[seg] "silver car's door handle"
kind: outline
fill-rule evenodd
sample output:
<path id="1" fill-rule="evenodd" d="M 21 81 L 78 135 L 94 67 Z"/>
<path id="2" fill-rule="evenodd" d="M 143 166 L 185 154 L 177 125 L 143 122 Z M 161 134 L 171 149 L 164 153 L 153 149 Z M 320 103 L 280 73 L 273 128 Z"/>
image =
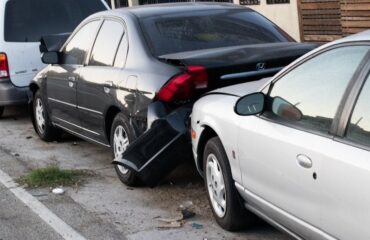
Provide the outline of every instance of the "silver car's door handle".
<path id="1" fill-rule="evenodd" d="M 305 168 L 311 168 L 313 164 L 312 165 L 312 160 L 310 158 L 303 154 L 298 154 L 296 158 L 299 165 Z"/>
<path id="2" fill-rule="evenodd" d="M 76 81 L 76 77 L 72 76 L 69 76 L 68 79 L 70 81 Z"/>

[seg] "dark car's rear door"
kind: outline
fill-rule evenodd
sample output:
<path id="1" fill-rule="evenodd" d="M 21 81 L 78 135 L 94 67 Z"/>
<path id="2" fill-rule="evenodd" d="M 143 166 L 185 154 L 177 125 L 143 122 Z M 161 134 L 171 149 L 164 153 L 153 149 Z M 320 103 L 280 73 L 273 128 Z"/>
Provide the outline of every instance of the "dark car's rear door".
<path id="1" fill-rule="evenodd" d="M 52 120 L 60 126 L 76 132 L 80 132 L 82 128 L 81 128 L 78 116 L 77 110 L 76 87 L 78 83 L 78 73 L 84 63 L 87 54 L 96 35 L 100 22 L 101 21 L 92 21 L 87 23 L 78 30 L 71 38 L 62 51 L 61 56 L 61 64 L 51 65 L 47 77 L 47 84 L 46 88 L 48 101 L 48 105 Z"/>
<path id="2" fill-rule="evenodd" d="M 110 105 L 111 107 L 114 103 L 115 95 L 114 86 L 116 86 L 117 79 L 122 69 L 127 51 L 127 39 L 125 35 L 125 28 L 122 21 L 106 19 L 103 23 L 92 49 L 88 65 L 80 69 L 77 90 L 77 94 L 78 112 L 81 124 L 85 130 L 84 135 L 101 143 L 108 144 L 109 139 L 109 134 L 105 134 L 105 113 Z"/>

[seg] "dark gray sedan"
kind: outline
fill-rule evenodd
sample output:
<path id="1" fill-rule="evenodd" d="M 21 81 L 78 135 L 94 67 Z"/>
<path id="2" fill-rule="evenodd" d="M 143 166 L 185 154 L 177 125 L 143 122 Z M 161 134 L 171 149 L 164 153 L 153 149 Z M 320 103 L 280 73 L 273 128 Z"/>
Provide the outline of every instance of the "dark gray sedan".
<path id="1" fill-rule="evenodd" d="M 37 75 L 30 86 L 33 93 L 33 121 L 35 128 L 42 140 L 49 141 L 54 140 L 64 130 L 89 141 L 111 148 L 115 157 L 120 156 L 131 142 L 148 129 L 153 119 L 163 116 L 182 105 L 193 101 L 204 92 L 219 87 L 258 79 L 272 75 L 303 54 L 314 48 L 314 45 L 298 44 L 277 26 L 259 14 L 249 9 L 231 4 L 186 3 L 188 4 L 169 4 L 121 9 L 94 14 L 83 21 L 71 35 L 59 51 L 43 53 L 43 62 L 50 64 Z M 118 176 L 124 183 L 131 185 L 137 183 L 137 177 L 133 172 L 121 166 L 116 166 Z M 154 110 L 147 106 L 154 102 L 161 102 Z M 148 119 L 148 108 L 151 115 Z"/>

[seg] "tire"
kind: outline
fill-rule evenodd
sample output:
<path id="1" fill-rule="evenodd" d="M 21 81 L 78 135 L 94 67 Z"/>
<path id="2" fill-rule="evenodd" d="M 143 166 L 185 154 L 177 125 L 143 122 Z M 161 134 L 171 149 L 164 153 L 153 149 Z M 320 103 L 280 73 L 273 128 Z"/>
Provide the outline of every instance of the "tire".
<path id="1" fill-rule="evenodd" d="M 116 117 L 114 118 L 111 129 L 110 138 L 111 148 L 114 159 L 115 158 L 122 154 L 127 148 L 130 143 L 136 139 L 133 128 L 129 125 L 128 120 L 122 113 L 118 113 Z M 119 165 L 114 165 L 117 174 L 121 182 L 128 186 L 136 186 L 140 184 L 139 180 L 135 173 L 131 170 Z"/>
<path id="2" fill-rule="evenodd" d="M 2 106 L 0 106 L 0 119 L 3 115 L 4 111 L 4 107 Z"/>
<path id="3" fill-rule="evenodd" d="M 242 229 L 240 228 L 249 227 L 254 222 L 255 216 L 244 207 L 243 202 L 236 189 L 234 184 L 228 159 L 222 144 L 218 137 L 212 137 L 207 143 L 204 150 L 203 158 L 204 180 L 208 198 L 212 211 L 217 223 L 224 229 L 230 231 L 236 231 Z M 224 185 L 224 190 L 222 190 L 222 185 Z"/>
<path id="4" fill-rule="evenodd" d="M 48 114 L 47 109 L 40 90 L 35 93 L 34 98 L 32 105 L 32 112 L 33 110 L 32 119 L 34 127 L 34 128 L 37 133 L 42 140 L 48 142 L 59 140 L 62 134 L 61 130 L 54 127 L 51 122 Z"/>

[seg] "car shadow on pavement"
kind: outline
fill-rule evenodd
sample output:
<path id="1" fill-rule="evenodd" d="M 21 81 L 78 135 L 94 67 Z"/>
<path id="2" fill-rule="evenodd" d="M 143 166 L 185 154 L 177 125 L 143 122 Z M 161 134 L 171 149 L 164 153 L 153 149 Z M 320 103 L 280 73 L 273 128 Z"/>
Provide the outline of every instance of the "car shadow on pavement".
<path id="1" fill-rule="evenodd" d="M 4 113 L 0 120 L 3 119 L 13 119 L 15 120 L 25 118 L 29 118 L 31 122 L 31 120 L 28 106 L 26 105 L 20 105 L 18 106 L 13 106 L 5 107 Z"/>

